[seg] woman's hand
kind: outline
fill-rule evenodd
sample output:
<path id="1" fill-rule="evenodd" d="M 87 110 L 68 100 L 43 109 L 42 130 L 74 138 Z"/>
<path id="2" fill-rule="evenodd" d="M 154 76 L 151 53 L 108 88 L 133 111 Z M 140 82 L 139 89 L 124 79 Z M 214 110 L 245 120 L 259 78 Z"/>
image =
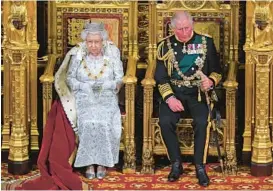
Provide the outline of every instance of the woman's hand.
<path id="1" fill-rule="evenodd" d="M 92 82 L 82 82 L 79 84 L 79 88 L 78 91 L 88 94 L 92 93 L 93 92 L 92 88 L 93 84 Z"/>
<path id="2" fill-rule="evenodd" d="M 92 89 L 101 90 L 102 88 L 103 82 L 101 81 L 96 81 L 92 83 Z"/>
<path id="3" fill-rule="evenodd" d="M 113 90 L 117 88 L 117 86 L 115 82 L 111 80 L 107 81 L 104 81 L 103 85 L 102 83 L 102 88 L 104 89 Z"/>

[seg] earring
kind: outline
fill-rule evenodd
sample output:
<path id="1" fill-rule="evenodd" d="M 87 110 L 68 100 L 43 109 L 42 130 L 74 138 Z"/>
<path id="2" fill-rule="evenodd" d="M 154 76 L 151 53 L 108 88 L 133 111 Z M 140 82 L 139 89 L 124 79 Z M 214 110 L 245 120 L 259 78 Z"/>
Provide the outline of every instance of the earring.
<path id="1" fill-rule="evenodd" d="M 105 49 L 106 45 L 106 42 L 104 40 L 103 42 L 103 46 Z"/>

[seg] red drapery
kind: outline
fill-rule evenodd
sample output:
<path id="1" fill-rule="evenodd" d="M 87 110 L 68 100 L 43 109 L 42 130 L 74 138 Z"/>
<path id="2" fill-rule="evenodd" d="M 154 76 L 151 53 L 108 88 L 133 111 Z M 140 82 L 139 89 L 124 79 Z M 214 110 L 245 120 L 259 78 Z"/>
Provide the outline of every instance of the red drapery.
<path id="1" fill-rule="evenodd" d="M 44 128 L 43 139 L 38 159 L 38 167 L 40 171 L 41 176 L 33 180 L 28 181 L 16 188 L 22 190 L 82 190 L 82 182 L 79 176 L 75 173 L 73 171 L 72 165 L 68 162 L 71 155 L 76 147 L 76 138 L 74 133 L 63 109 L 61 102 L 57 99 L 53 104 L 48 116 L 47 122 Z"/>

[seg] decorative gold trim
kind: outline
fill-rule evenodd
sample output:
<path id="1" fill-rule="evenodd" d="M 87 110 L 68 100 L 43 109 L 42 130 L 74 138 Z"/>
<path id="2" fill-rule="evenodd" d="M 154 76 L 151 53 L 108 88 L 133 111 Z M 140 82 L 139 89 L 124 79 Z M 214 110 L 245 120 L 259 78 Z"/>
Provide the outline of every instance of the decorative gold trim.
<path id="1" fill-rule="evenodd" d="M 168 50 L 164 55 L 164 49 L 165 39 L 168 39 L 170 37 L 166 37 L 166 38 L 160 42 L 157 48 L 157 58 L 158 60 L 162 60 L 164 61 L 168 60 L 169 56 L 171 55 L 171 51 Z"/>
<path id="2" fill-rule="evenodd" d="M 171 87 L 169 83 L 164 83 L 166 84 L 159 84 L 158 87 L 160 93 L 163 99 L 169 95 L 174 94 Z"/>
<path id="3" fill-rule="evenodd" d="M 137 64 L 137 68 L 140 69 L 147 69 L 148 67 L 148 65 L 146 64 Z"/>
<path id="4" fill-rule="evenodd" d="M 207 119 L 207 123 L 208 122 L 206 129 L 206 136 L 205 145 L 203 159 L 203 164 L 206 164 L 207 160 L 207 156 L 209 147 L 210 133 L 211 128 L 214 128 L 211 126 L 215 124 L 212 124 L 210 112 Z M 211 110 L 212 108 L 213 110 L 214 105 L 212 102 L 210 105 Z M 206 95 L 207 97 L 207 94 Z"/>
<path id="5" fill-rule="evenodd" d="M 222 75 L 215 72 L 213 72 L 208 76 L 214 80 L 215 86 L 218 85 L 218 84 L 221 80 L 222 79 Z"/>

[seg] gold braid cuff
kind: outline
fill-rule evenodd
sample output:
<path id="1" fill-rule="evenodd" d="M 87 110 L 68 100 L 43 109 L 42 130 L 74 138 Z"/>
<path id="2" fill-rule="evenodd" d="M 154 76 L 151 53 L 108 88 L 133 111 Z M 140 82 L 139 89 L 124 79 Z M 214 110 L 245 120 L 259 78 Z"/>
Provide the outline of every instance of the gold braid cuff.
<path id="1" fill-rule="evenodd" d="M 222 78 L 222 75 L 215 72 L 212 72 L 209 77 L 210 78 L 212 78 L 213 79 L 215 84 L 214 83 L 215 86 L 219 83 Z"/>
<path id="2" fill-rule="evenodd" d="M 166 84 L 160 84 L 158 85 L 159 91 L 163 99 L 164 101 L 165 99 L 168 95 L 174 94 L 171 87 L 169 83 L 164 83 Z"/>

